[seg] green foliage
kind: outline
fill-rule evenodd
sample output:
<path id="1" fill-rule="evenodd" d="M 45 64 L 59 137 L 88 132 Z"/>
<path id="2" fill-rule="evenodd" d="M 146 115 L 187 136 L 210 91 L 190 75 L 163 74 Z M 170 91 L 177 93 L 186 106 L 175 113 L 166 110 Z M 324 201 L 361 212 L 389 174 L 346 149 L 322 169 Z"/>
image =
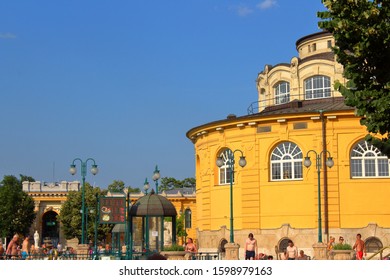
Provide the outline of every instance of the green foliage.
<path id="1" fill-rule="evenodd" d="M 124 182 L 120 180 L 114 180 L 108 187 L 108 191 L 113 192 L 124 192 L 125 187 L 126 188 L 130 193 L 139 193 L 140 191 L 140 189 L 138 188 L 126 187 Z"/>
<path id="2" fill-rule="evenodd" d="M 186 178 L 182 180 L 178 180 L 172 177 L 162 177 L 160 181 L 159 190 L 163 191 L 168 189 L 175 188 L 191 187 L 195 188 L 196 184 L 196 182 L 195 178 Z"/>
<path id="3" fill-rule="evenodd" d="M 184 251 L 184 247 L 180 245 L 176 244 L 172 244 L 171 246 L 164 246 L 164 251 Z"/>
<path id="4" fill-rule="evenodd" d="M 185 217 L 184 213 L 183 215 L 180 215 L 176 220 L 176 233 L 178 237 L 185 237 L 187 233 L 186 233 L 184 221 Z"/>
<path id="5" fill-rule="evenodd" d="M 76 237 L 81 241 L 81 233 L 82 217 L 80 211 L 82 207 L 82 190 L 69 192 L 67 198 L 66 202 L 62 205 L 60 214 L 59 219 L 62 223 L 62 228 L 66 239 L 71 239 Z M 87 208 L 88 212 L 87 237 L 87 241 L 95 239 L 94 238 L 95 220 L 97 216 L 97 197 L 104 195 L 108 192 L 97 187 L 93 188 L 89 183 L 85 183 L 85 204 Z M 104 239 L 106 235 L 113 229 L 113 225 L 107 224 L 98 225 L 98 240 Z M 93 210 L 92 214 L 90 210 Z"/>
<path id="6" fill-rule="evenodd" d="M 11 238 L 16 232 L 24 235 L 28 234 L 30 228 L 35 218 L 34 205 L 33 199 L 26 193 L 22 190 L 22 182 L 26 177 L 33 181 L 35 180 L 31 177 L 20 175 L 21 179 L 20 181 L 14 176 L 4 176 L 4 177 L 0 184 L 0 236 Z"/>
<path id="7" fill-rule="evenodd" d="M 125 187 L 125 183 L 122 181 L 118 180 L 114 180 L 113 183 L 111 183 L 108 187 L 108 191 L 113 192 L 123 192 Z"/>
<path id="8" fill-rule="evenodd" d="M 352 246 L 349 244 L 335 244 L 332 249 L 335 250 L 352 250 Z"/>
<path id="9" fill-rule="evenodd" d="M 369 133 L 385 135 L 385 137 L 367 136 L 366 139 L 390 157 L 390 141 L 387 134 L 390 130 L 390 71 L 388 71 L 388 63 L 390 59 L 390 2 L 381 0 L 321 0 L 328 10 L 317 14 L 323 20 L 319 22 L 319 27 L 327 30 L 333 34 L 336 42 L 334 49 L 338 62 L 344 66 L 344 75 L 354 86 L 345 88 L 340 82 L 335 83 L 335 88 L 340 91 L 345 98 L 346 104 L 355 107 L 358 115 L 362 117 L 361 124 L 366 126 Z"/>

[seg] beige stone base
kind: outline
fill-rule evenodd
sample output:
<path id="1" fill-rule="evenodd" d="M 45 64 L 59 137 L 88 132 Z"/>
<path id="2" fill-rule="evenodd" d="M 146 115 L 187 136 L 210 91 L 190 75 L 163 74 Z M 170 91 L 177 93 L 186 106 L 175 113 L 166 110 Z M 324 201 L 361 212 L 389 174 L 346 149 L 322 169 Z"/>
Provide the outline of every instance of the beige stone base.
<path id="1" fill-rule="evenodd" d="M 331 259 L 334 260 L 350 260 L 352 259 L 355 252 L 354 250 L 331 250 L 329 254 Z"/>
<path id="2" fill-rule="evenodd" d="M 323 243 L 316 243 L 312 245 L 313 249 L 313 255 L 312 259 L 319 260 L 324 260 L 328 259 L 327 250 L 327 245 Z"/>
<path id="3" fill-rule="evenodd" d="M 239 260 L 239 251 L 240 245 L 236 243 L 228 243 L 224 245 L 225 251 L 225 259 L 228 260 Z"/>

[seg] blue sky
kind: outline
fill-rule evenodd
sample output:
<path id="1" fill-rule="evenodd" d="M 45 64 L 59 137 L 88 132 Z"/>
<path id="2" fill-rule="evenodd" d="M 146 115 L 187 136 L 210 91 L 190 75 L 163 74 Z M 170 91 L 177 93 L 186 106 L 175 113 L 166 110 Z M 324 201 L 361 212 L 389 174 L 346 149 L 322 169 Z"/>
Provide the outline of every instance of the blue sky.
<path id="1" fill-rule="evenodd" d="M 229 114 L 244 115 L 248 106 L 257 98 L 255 79 L 265 64 L 288 62 L 296 55 L 295 42 L 301 37 L 318 31 L 316 12 L 324 9 L 320 0 L 265 0 L 250 1 L 194 0 L 159 1 L 47 0 L 26 1 L 5 0 L 0 2 L 0 176 L 25 174 L 41 181 L 81 180 L 80 173 L 72 177 L 67 170 L 74 158 L 94 158 L 100 169 L 98 175 L 87 174 L 87 181 L 104 188 L 114 180 L 122 180 L 133 187 L 142 187 L 146 176 L 150 182 L 155 165 L 159 166 L 162 177 L 173 177 L 180 179 L 195 176 L 194 146 L 184 135 L 192 127 L 224 118 Z"/>

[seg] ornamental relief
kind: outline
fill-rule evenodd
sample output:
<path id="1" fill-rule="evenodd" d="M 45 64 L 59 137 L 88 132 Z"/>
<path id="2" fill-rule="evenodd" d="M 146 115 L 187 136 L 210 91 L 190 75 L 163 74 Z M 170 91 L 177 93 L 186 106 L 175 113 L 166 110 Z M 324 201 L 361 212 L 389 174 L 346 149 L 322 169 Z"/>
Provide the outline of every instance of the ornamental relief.
<path id="1" fill-rule="evenodd" d="M 53 211 L 57 213 L 61 212 L 60 211 L 60 207 L 56 206 L 55 207 L 51 206 L 47 206 L 44 210 L 44 213 L 51 211 Z"/>

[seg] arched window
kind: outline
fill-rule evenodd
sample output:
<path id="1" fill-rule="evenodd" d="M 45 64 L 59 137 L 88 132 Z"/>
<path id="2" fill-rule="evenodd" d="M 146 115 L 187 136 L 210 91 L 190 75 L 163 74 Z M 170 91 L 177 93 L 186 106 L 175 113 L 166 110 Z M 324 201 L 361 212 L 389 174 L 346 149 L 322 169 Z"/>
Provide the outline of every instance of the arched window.
<path id="1" fill-rule="evenodd" d="M 185 217 L 185 226 L 186 230 L 187 228 L 191 228 L 192 224 L 192 212 L 191 210 L 187 208 L 184 213 Z"/>
<path id="2" fill-rule="evenodd" d="M 382 243 L 378 238 L 374 237 L 370 237 L 365 240 L 365 242 L 366 252 L 371 253 L 375 253 L 382 249 L 383 248 L 383 244 Z"/>
<path id="3" fill-rule="evenodd" d="M 230 166 L 229 165 L 229 158 L 231 158 L 233 157 L 232 152 L 230 149 L 225 149 L 220 155 L 223 161 L 223 165 L 220 167 L 219 168 L 219 184 L 221 185 L 226 184 L 230 184 L 231 177 L 232 175 L 232 181 L 234 184 L 234 174 L 232 174 L 232 171 Z"/>
<path id="4" fill-rule="evenodd" d="M 305 80 L 305 98 L 308 99 L 317 99 L 329 97 L 331 96 L 331 85 L 330 78 L 326 76 L 313 76 Z"/>
<path id="5" fill-rule="evenodd" d="M 380 150 L 363 140 L 359 142 L 353 147 L 351 155 L 351 177 L 354 178 L 377 177 L 389 177 L 389 159 L 379 151 Z"/>
<path id="6" fill-rule="evenodd" d="M 280 240 L 279 243 L 279 244 L 278 248 L 279 252 L 283 252 L 286 251 L 286 250 L 288 246 L 288 242 L 291 240 L 288 238 L 284 238 Z"/>
<path id="7" fill-rule="evenodd" d="M 291 180 L 302 179 L 303 175 L 302 168 L 302 159 L 303 157 L 301 149 L 295 144 L 291 142 L 283 142 L 278 145 L 273 151 L 271 157 L 271 176 L 272 180 Z"/>
<path id="8" fill-rule="evenodd" d="M 286 103 L 290 101 L 290 85 L 288 82 L 282 81 L 274 86 L 274 92 L 275 100 L 275 104 L 282 104 Z"/>

